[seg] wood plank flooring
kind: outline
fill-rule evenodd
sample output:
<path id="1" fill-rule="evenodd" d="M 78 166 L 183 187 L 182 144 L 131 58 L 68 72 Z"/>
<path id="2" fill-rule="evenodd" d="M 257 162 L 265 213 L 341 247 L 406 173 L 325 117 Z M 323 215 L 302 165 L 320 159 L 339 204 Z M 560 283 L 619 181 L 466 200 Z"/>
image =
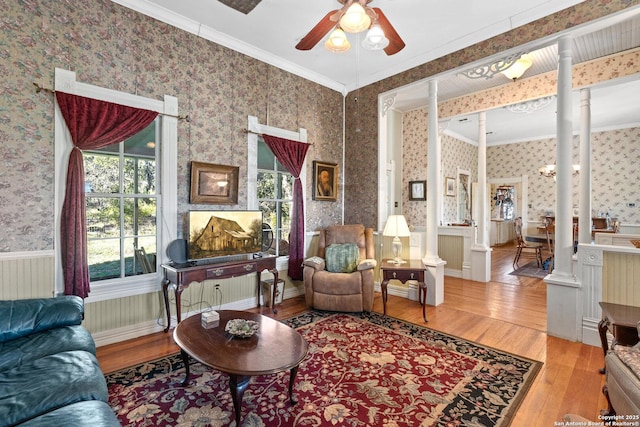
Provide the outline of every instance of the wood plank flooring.
<path id="1" fill-rule="evenodd" d="M 604 362 L 601 348 L 547 336 L 546 332 L 546 285 L 539 279 L 509 275 L 515 248 L 510 245 L 494 248 L 492 255 L 492 282 L 482 283 L 445 276 L 445 302 L 437 307 L 427 306 L 428 327 L 518 355 L 544 362 L 542 369 L 515 416 L 511 426 L 552 426 L 568 413 L 580 415 L 592 421 L 598 421 L 599 410 L 608 407 L 600 389 L 604 384 L 604 376 L 597 372 Z M 106 373 L 179 351 L 172 339 L 171 334 L 158 333 L 98 348 L 98 360 Z M 386 314 L 418 324 L 423 324 L 421 308 L 417 302 L 389 295 Z M 263 307 L 250 310 L 283 320 L 306 310 L 303 296 L 284 300 L 276 316 Z M 374 311 L 382 313 L 381 293 L 375 293 Z"/>

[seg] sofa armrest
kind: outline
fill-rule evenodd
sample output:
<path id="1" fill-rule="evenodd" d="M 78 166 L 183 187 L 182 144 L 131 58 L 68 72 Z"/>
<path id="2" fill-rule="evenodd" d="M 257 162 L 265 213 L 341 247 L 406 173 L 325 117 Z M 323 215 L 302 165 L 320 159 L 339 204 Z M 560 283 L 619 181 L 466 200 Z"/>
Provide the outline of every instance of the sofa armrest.
<path id="1" fill-rule="evenodd" d="M 359 263 L 356 270 L 361 271 L 375 268 L 377 265 L 377 261 L 374 259 L 364 259 L 359 262 Z"/>
<path id="2" fill-rule="evenodd" d="M 320 271 L 325 270 L 325 259 L 317 256 L 313 256 L 303 261 L 303 266 L 310 267 L 314 269 L 316 271 Z"/>
<path id="3" fill-rule="evenodd" d="M 0 318 L 0 342 L 4 342 L 19 338 L 30 334 L 64 326 L 80 325 L 83 319 L 84 311 L 83 300 L 76 296 L 62 296 L 53 298 L 30 299 L 6 301 L 0 301 L 0 313 L 4 313 Z"/>

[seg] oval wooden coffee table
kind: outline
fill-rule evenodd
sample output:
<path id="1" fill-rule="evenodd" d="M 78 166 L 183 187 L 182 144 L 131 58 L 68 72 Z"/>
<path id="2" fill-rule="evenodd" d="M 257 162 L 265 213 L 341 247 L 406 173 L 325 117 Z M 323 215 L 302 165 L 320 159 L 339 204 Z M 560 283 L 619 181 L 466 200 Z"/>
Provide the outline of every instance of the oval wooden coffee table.
<path id="1" fill-rule="evenodd" d="M 235 413 L 236 425 L 240 427 L 242 398 L 252 376 L 271 374 L 290 369 L 289 396 L 291 404 L 296 404 L 293 394 L 293 386 L 299 365 L 307 354 L 308 344 L 298 332 L 285 324 L 260 314 L 240 311 L 219 310 L 220 319 L 218 325 L 207 329 L 201 325 L 201 318 L 200 314 L 189 317 L 178 324 L 174 330 L 174 340 L 181 349 L 181 353 L 186 369 L 186 373 L 183 385 L 187 385 L 190 373 L 189 364 L 189 356 L 210 367 L 228 374 Z M 248 338 L 236 338 L 225 332 L 225 326 L 230 319 L 242 319 L 253 320 L 259 323 L 259 329 L 256 334 Z"/>

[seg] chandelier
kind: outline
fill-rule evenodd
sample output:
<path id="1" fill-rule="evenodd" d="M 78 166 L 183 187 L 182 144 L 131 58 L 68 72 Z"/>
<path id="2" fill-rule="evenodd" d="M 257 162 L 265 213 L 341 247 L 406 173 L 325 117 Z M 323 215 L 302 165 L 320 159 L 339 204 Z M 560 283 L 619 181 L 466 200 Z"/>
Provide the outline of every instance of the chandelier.
<path id="1" fill-rule="evenodd" d="M 539 168 L 539 174 L 542 176 L 549 177 L 553 177 L 555 181 L 556 173 L 556 165 L 554 164 L 552 165 L 547 165 Z M 580 169 L 580 165 L 576 164 L 575 164 L 573 165 L 572 166 L 574 175 L 578 173 Z"/>

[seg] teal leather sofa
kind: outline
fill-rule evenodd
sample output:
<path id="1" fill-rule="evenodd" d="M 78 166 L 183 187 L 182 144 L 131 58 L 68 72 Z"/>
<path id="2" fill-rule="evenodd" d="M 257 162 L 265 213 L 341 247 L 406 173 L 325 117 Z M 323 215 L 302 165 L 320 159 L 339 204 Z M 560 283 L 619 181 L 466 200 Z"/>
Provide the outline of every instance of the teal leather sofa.
<path id="1" fill-rule="evenodd" d="M 120 426 L 114 413 L 108 404 L 108 393 L 105 379 L 97 361 L 95 343 L 90 334 L 81 324 L 84 313 L 83 299 L 71 296 L 53 298 L 0 301 L 0 426 Z"/>

